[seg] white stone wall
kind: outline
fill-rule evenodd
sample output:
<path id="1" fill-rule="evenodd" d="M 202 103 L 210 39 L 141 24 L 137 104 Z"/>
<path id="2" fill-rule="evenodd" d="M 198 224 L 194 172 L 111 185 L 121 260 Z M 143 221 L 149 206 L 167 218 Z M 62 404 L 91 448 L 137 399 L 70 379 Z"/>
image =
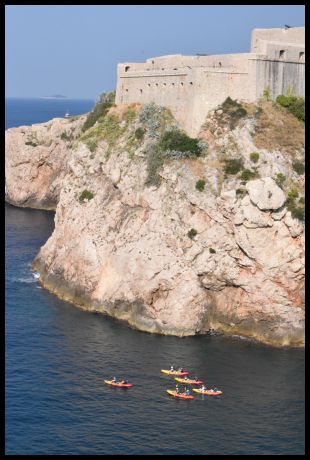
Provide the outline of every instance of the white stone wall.
<path id="1" fill-rule="evenodd" d="M 254 29 L 252 33 L 251 48 L 251 53 L 204 56 L 194 56 L 172 55 L 149 58 L 145 63 L 126 63 L 118 65 L 117 74 L 116 104 L 145 103 L 152 102 L 170 108 L 181 127 L 191 135 L 196 135 L 204 121 L 208 112 L 223 102 L 228 97 L 249 102 L 255 102 L 262 96 L 265 89 L 269 87 L 273 98 L 284 93 L 290 88 L 298 95 L 304 96 L 305 77 L 304 72 L 304 28 L 293 28 L 291 29 Z"/>

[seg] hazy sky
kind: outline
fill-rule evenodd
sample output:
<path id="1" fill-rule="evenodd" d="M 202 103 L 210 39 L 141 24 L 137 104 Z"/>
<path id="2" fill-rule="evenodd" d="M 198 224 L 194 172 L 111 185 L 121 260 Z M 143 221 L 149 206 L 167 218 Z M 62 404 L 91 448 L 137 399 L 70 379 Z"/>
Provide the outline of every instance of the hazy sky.
<path id="1" fill-rule="evenodd" d="M 248 52 L 250 48 L 251 29 L 256 28 L 282 27 L 286 24 L 300 27 L 305 25 L 304 12 L 304 5 L 247 6 L 173 5 L 144 6 L 136 5 L 84 6 L 80 5 L 64 6 L 15 6 L 6 6 L 6 96 L 23 97 L 34 97 L 47 95 L 60 94 L 75 98 L 94 98 L 102 92 L 115 89 L 116 81 L 116 65 L 120 62 L 142 62 L 151 57 L 170 54 L 194 55 L 198 53 L 217 54 Z"/>

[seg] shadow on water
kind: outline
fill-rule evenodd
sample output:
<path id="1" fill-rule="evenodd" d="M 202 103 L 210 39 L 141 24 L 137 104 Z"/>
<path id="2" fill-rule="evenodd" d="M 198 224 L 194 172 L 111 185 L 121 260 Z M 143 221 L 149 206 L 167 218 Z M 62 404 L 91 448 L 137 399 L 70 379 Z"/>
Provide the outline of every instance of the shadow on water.
<path id="1" fill-rule="evenodd" d="M 85 312 L 71 304 L 62 301 L 33 282 L 22 281 L 32 277 L 30 263 L 53 230 L 53 213 L 21 209 L 6 205 L 6 454 L 13 454 L 230 454 L 304 454 L 304 351 L 296 349 L 278 349 L 243 340 L 221 336 L 201 336 L 180 338 L 148 334 L 129 328 L 126 324 L 102 315 Z M 191 377 L 197 376 L 205 381 L 208 386 L 215 386 L 223 390 L 223 396 L 214 398 L 198 395 L 191 401 L 176 400 L 166 393 L 166 389 L 175 387 L 174 378 L 161 374 L 160 369 L 180 365 L 189 370 Z M 111 388 L 102 381 L 115 375 L 118 378 L 128 378 L 134 385 L 131 389 Z"/>

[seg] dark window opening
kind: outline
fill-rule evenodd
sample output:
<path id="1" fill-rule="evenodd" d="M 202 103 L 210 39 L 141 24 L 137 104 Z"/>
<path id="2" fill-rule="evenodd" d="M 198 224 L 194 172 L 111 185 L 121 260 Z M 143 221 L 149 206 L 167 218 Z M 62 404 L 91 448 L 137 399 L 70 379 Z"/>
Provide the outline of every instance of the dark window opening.
<path id="1" fill-rule="evenodd" d="M 130 66 L 125 66 L 125 72 L 127 72 L 129 70 Z"/>
<path id="2" fill-rule="evenodd" d="M 280 50 L 279 55 L 279 59 L 284 59 L 286 57 L 286 53 L 285 50 Z"/>
<path id="3" fill-rule="evenodd" d="M 220 61 L 219 64 L 220 68 L 222 65 L 222 63 Z"/>
<path id="4" fill-rule="evenodd" d="M 185 83 L 181 82 L 181 86 L 185 85 L 183 84 Z"/>
<path id="5" fill-rule="evenodd" d="M 193 82 L 190 82 L 190 85 L 193 85 Z"/>
<path id="6" fill-rule="evenodd" d="M 140 91 L 141 95 L 143 91 L 141 88 Z"/>
<path id="7" fill-rule="evenodd" d="M 300 52 L 299 55 L 299 60 L 300 62 L 304 62 L 304 52 Z"/>
<path id="8" fill-rule="evenodd" d="M 154 64 L 154 60 L 152 60 L 152 64 Z"/>
<path id="9" fill-rule="evenodd" d="M 128 89 L 124 90 L 127 92 L 128 92 Z"/>
<path id="10" fill-rule="evenodd" d="M 151 85 L 149 82 L 148 84 L 149 88 Z"/>

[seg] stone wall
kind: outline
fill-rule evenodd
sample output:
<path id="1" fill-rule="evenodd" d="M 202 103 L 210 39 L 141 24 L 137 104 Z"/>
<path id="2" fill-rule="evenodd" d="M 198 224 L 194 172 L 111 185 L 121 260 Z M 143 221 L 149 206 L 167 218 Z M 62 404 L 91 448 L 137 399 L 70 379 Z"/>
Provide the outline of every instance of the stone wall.
<path id="1" fill-rule="evenodd" d="M 229 96 L 233 99 L 250 102 L 255 102 L 262 96 L 265 89 L 270 87 L 272 99 L 290 89 L 300 96 L 304 96 L 305 77 L 304 72 L 304 28 L 294 28 L 290 29 L 253 29 L 251 44 L 251 53 L 204 56 L 194 56 L 172 55 L 150 58 L 144 63 L 126 63 L 118 65 L 117 74 L 116 104 L 147 103 L 152 102 L 169 108 L 182 128 L 193 136 L 197 135 L 203 123 L 208 112 L 223 102 Z"/>

